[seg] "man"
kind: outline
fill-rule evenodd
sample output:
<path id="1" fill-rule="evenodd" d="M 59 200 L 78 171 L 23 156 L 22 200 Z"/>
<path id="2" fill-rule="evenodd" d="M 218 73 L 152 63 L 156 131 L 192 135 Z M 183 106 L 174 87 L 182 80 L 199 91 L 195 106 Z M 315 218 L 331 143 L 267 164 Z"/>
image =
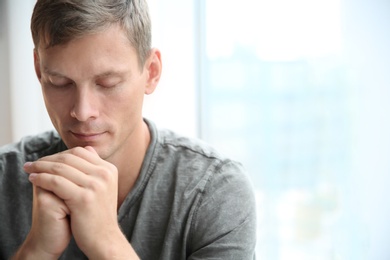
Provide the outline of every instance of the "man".
<path id="1" fill-rule="evenodd" d="M 151 47 L 151 28 L 146 0 L 50 0 L 38 0 L 32 16 L 31 27 L 35 47 L 34 52 L 35 71 L 40 82 L 46 107 L 56 131 L 25 138 L 21 142 L 3 147 L 0 152 L 0 259 L 29 259 L 239 259 L 253 259 L 255 242 L 255 204 L 251 186 L 240 165 L 222 156 L 204 143 L 179 136 L 167 130 L 158 130 L 154 124 L 142 117 L 143 95 L 152 93 L 159 82 L 162 67 L 160 51 Z"/>

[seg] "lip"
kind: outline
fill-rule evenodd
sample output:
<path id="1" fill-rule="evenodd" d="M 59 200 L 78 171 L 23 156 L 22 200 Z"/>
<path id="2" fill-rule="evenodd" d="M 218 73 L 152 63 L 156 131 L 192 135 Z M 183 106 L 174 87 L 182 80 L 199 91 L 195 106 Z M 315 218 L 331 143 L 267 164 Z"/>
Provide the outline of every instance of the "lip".
<path id="1" fill-rule="evenodd" d="M 81 141 L 88 142 L 95 141 L 101 137 L 104 133 L 81 133 L 71 132 L 72 135 L 77 139 Z"/>

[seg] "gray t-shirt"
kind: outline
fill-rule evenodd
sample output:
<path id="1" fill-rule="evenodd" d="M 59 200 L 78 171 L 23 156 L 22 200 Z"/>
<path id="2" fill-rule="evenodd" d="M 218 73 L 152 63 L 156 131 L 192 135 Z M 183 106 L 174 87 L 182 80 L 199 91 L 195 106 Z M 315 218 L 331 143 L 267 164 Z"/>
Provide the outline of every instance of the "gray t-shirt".
<path id="1" fill-rule="evenodd" d="M 118 220 L 123 232 L 141 259 L 149 260 L 160 259 L 230 259 L 234 260 L 253 259 L 256 237 L 256 228 L 255 201 L 252 187 L 240 164 L 222 156 L 202 141 L 182 137 L 168 130 L 157 130 L 152 122 L 146 120 L 151 133 L 151 143 L 147 151 L 138 180 L 118 211 Z M 27 176 L 22 167 L 26 161 L 33 161 L 43 156 L 56 153 L 67 149 L 56 132 L 47 132 L 37 136 L 24 138 L 21 142 L 0 148 L 0 259 L 7 259 L 14 253 L 24 240 L 31 226 L 32 188 Z M 73 240 L 60 259 L 86 259 Z"/>

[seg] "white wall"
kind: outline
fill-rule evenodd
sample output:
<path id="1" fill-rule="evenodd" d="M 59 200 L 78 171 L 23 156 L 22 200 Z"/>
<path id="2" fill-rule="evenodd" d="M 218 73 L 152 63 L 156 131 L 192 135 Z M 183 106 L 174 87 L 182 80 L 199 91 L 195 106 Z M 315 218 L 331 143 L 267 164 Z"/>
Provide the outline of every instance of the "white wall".
<path id="1" fill-rule="evenodd" d="M 197 110 L 195 68 L 196 64 L 194 30 L 195 30 L 194 1 L 172 0 L 149 0 L 153 25 L 153 44 L 162 51 L 163 71 L 161 82 L 154 94 L 146 97 L 144 111 L 145 116 L 154 120 L 159 126 L 173 129 L 178 132 L 190 136 L 197 136 Z"/>
<path id="2" fill-rule="evenodd" d="M 7 28 L 6 24 L 7 20 L 6 11 L 6 1 L 0 1 L 0 79 L 2 79 L 0 84 L 0 145 L 9 142 L 11 139 L 11 131 L 10 108 L 10 104 L 9 99 L 10 95 L 8 86 L 9 86 L 8 58 L 8 47 Z"/>
<path id="3" fill-rule="evenodd" d="M 1 100 L 2 98 L 1 109 L 2 112 L 0 120 L 5 123 L 1 126 L 0 135 L 1 145 L 9 142 L 18 140 L 25 135 L 34 134 L 51 128 L 51 124 L 45 111 L 43 101 L 41 96 L 40 87 L 33 70 L 33 46 L 29 30 L 29 26 L 32 9 L 35 2 L 34 0 L 10 0 L 2 2 L 2 10 L 4 22 L 1 26 L 4 32 L 2 39 L 2 43 L 0 52 L 4 58 L 1 61 L 0 67 L 5 69 L 1 70 L 2 78 L 6 79 L 2 87 Z"/>

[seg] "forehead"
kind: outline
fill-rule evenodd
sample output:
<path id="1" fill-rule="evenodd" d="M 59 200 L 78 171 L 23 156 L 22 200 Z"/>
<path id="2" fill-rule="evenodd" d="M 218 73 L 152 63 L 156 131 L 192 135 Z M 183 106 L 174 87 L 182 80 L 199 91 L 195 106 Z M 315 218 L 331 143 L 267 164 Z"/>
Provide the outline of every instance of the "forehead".
<path id="1" fill-rule="evenodd" d="M 47 48 L 40 47 L 37 51 L 42 67 L 49 71 L 64 74 L 64 73 L 77 75 L 81 73 L 95 73 L 103 74 L 111 71 L 135 69 L 133 68 L 138 65 L 138 60 L 137 53 L 128 40 L 124 32 L 119 27 L 113 26 L 97 33 L 84 36 L 70 41 L 65 44 L 57 45 Z"/>

